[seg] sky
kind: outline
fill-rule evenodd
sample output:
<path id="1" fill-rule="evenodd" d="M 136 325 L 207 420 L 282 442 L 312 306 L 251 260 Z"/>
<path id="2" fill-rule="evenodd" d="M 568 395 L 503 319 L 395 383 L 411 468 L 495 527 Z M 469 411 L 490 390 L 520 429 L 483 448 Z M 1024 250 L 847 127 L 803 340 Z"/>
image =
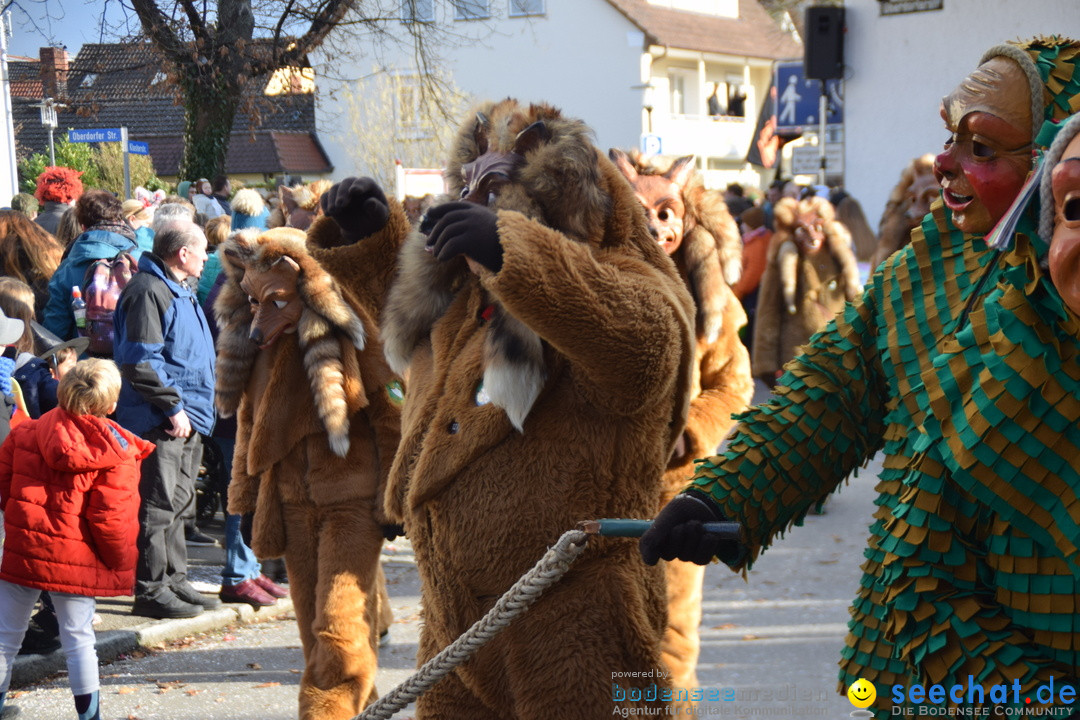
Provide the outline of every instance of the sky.
<path id="1" fill-rule="evenodd" d="M 82 44 L 114 41 L 117 36 L 125 34 L 124 11 L 117 0 L 66 0 L 62 3 L 58 0 L 13 0 L 11 8 L 12 35 L 8 40 L 8 54 L 36 58 L 40 47 L 52 44 L 64 44 L 73 58 Z M 107 21 L 106 35 L 102 38 L 101 29 L 103 16 Z"/>

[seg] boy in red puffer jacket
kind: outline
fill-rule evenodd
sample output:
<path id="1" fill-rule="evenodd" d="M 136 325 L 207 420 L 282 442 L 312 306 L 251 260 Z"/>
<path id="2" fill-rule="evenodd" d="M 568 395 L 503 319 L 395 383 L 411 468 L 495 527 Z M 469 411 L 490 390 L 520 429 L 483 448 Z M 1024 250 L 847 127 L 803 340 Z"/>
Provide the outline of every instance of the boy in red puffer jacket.
<path id="1" fill-rule="evenodd" d="M 98 700 L 99 676 L 92 619 L 95 611 L 95 596 L 123 596 L 132 592 L 137 551 L 140 463 L 156 447 L 104 417 L 115 409 L 122 381 L 116 365 L 109 360 L 91 359 L 79 362 L 61 380 L 57 389 L 59 406 L 36 420 L 28 420 L 13 429 L 0 448 L 0 508 L 4 513 L 5 541 L 0 569 L 0 714 L 11 677 L 11 670 L 40 590 L 50 590 L 60 622 L 60 638 L 66 658 L 78 720 L 99 720 Z"/>

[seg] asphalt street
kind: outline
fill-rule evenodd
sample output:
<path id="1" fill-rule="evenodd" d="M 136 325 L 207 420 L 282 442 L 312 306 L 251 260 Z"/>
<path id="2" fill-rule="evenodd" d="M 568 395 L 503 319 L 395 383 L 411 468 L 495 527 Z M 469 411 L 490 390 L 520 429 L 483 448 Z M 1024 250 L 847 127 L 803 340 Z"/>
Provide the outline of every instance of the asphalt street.
<path id="1" fill-rule="evenodd" d="M 854 597 L 874 499 L 873 485 L 881 464 L 875 459 L 828 502 L 823 515 L 812 515 L 764 554 L 746 580 L 720 565 L 711 565 L 706 574 L 699 683 L 704 689 L 716 689 L 724 700 L 699 704 L 697 716 L 735 718 L 848 718 L 853 708 L 846 698 L 836 693 L 837 663 L 844 638 L 850 600 Z M 296 694 L 303 659 L 292 615 L 279 619 L 259 622 L 259 617 L 160 643 L 157 647 L 125 653 L 102 667 L 102 717 L 136 720 L 285 720 L 296 717 Z M 396 619 L 388 643 L 381 650 L 377 686 L 384 694 L 413 672 L 419 626 L 419 583 L 408 541 L 386 545 L 383 560 Z M 50 720 L 74 717 L 65 675 L 60 673 L 13 690 L 7 703 L 20 706 L 24 718 Z M 411 718 L 408 708 L 394 717 Z"/>

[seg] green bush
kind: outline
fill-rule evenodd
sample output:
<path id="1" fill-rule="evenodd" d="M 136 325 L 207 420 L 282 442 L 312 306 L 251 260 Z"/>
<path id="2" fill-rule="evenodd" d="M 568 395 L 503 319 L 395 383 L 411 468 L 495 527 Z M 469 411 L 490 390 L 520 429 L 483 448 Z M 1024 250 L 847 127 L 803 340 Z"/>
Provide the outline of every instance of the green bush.
<path id="1" fill-rule="evenodd" d="M 61 135 L 55 138 L 54 147 L 56 166 L 67 167 L 84 172 L 81 179 L 85 187 L 100 187 L 101 181 L 100 171 L 95 160 L 93 147 L 87 143 L 70 143 L 65 136 Z M 36 179 L 44 169 L 50 165 L 48 153 L 35 153 L 18 163 L 18 171 L 20 178 L 20 189 L 31 194 L 36 190 Z"/>
<path id="2" fill-rule="evenodd" d="M 123 158 L 120 143 L 71 143 L 62 135 L 56 138 L 54 145 L 56 165 L 83 171 L 81 178 L 84 187 L 106 189 L 118 195 L 123 195 Z M 150 156 L 130 154 L 128 159 L 132 193 L 140 185 L 151 191 L 159 189 L 170 190 L 170 186 L 155 175 Z M 36 187 L 36 178 L 49 164 L 49 156 L 43 153 L 35 153 L 18 163 L 21 190 L 32 194 Z"/>

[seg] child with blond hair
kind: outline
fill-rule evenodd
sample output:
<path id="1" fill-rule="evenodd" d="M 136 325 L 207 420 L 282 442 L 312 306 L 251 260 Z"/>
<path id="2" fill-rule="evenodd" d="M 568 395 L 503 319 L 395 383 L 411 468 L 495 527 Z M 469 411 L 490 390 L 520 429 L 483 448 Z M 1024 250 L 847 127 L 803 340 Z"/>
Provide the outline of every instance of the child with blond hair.
<path id="1" fill-rule="evenodd" d="M 97 596 L 122 596 L 132 593 L 137 550 L 140 463 L 155 447 L 105 417 L 115 409 L 121 386 L 120 372 L 112 360 L 90 359 L 79 362 L 61 378 L 57 391 L 59 406 L 35 420 L 27 420 L 15 427 L 0 448 L 0 507 L 3 511 L 6 537 L 0 571 L 0 711 L 11 679 L 13 661 L 19 649 L 38 595 L 43 590 L 50 591 L 60 622 L 60 637 L 67 664 L 78 720 L 100 720 L 98 661 L 92 624 Z"/>

